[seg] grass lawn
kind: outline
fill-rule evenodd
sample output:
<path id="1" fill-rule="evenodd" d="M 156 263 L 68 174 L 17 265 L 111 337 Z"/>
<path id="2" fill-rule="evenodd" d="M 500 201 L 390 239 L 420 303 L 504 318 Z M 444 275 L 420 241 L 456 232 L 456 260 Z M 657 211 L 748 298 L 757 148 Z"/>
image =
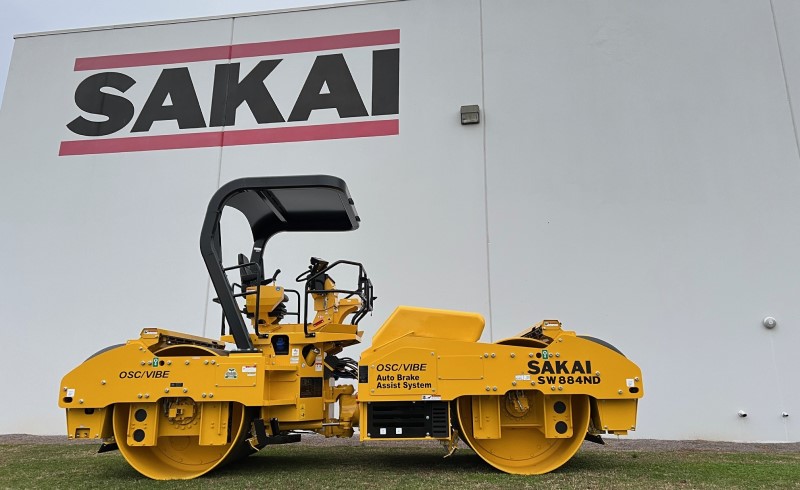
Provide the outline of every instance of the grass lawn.
<path id="1" fill-rule="evenodd" d="M 209 475 L 195 480 L 159 482 L 144 478 L 129 466 L 118 451 L 97 455 L 97 446 L 89 444 L 2 444 L 0 448 L 0 488 L 165 488 L 292 489 L 421 488 L 491 488 L 514 489 L 518 488 L 581 489 L 604 488 L 659 489 L 686 488 L 753 489 L 800 488 L 800 452 L 720 452 L 687 450 L 669 451 L 623 451 L 605 447 L 582 451 L 556 472 L 540 476 L 516 476 L 498 472 L 483 462 L 470 449 L 460 449 L 451 458 L 443 459 L 444 450 L 430 445 L 391 447 L 374 446 L 310 446 L 299 444 L 269 447 L 239 463 L 214 471 Z"/>

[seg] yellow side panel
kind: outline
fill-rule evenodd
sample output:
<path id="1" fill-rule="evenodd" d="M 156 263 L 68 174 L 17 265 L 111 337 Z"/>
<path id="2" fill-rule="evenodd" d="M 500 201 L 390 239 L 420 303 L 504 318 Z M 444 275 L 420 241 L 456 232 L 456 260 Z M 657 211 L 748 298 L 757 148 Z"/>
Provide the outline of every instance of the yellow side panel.
<path id="1" fill-rule="evenodd" d="M 225 445 L 228 441 L 229 403 L 225 402 L 201 403 L 201 425 L 199 443 L 202 446 L 214 446 Z"/>
<path id="2" fill-rule="evenodd" d="M 446 380 L 475 380 L 482 379 L 484 375 L 484 368 L 482 358 L 475 355 L 455 355 L 449 356 L 443 355 L 438 360 L 438 369 L 439 379 Z"/>
<path id="3" fill-rule="evenodd" d="M 410 348 L 406 348 L 395 351 L 389 351 L 387 355 L 375 360 L 375 364 L 371 364 L 370 370 L 374 373 L 369 379 L 370 394 L 376 396 L 389 396 L 393 397 L 413 395 L 430 395 L 436 392 L 438 383 L 436 359 L 428 349 Z"/>
<path id="4" fill-rule="evenodd" d="M 501 423 L 499 401 L 503 397 L 494 396 L 472 396 L 473 434 L 476 439 L 500 439 L 501 435 Z"/>
<path id="5" fill-rule="evenodd" d="M 131 405 L 128 422 L 127 441 L 128 445 L 133 446 L 155 446 L 158 434 L 159 418 L 158 403 L 137 403 Z"/>
<path id="6" fill-rule="evenodd" d="M 573 426 L 571 400 L 571 396 L 563 396 L 547 395 L 542 397 L 543 405 L 545 437 L 550 438 L 561 438 L 566 439 L 572 437 L 573 433 Z"/>
<path id="7" fill-rule="evenodd" d="M 220 388 L 233 387 L 252 387 L 256 385 L 257 378 L 254 368 L 248 369 L 242 361 L 226 361 L 221 360 L 217 365 L 216 374 L 216 383 Z"/>
<path id="8" fill-rule="evenodd" d="M 636 423 L 637 407 L 638 400 L 634 399 L 618 400 L 611 400 L 601 399 L 596 401 L 596 411 L 597 419 L 594 420 L 594 425 L 599 429 L 610 431 L 624 431 L 633 429 Z"/>
<path id="9" fill-rule="evenodd" d="M 68 439 L 92 438 L 107 438 L 113 435 L 111 423 L 111 410 L 108 408 L 101 408 L 97 409 L 67 409 Z"/>
<path id="10" fill-rule="evenodd" d="M 267 371 L 266 376 L 266 382 L 264 386 L 265 392 L 265 397 L 268 401 L 267 405 L 280 404 L 295 404 L 298 397 L 300 379 L 296 371 Z"/>
<path id="11" fill-rule="evenodd" d="M 474 313 L 422 308 L 405 306 L 399 306 L 373 336 L 372 345 L 378 347 L 398 338 L 408 335 L 419 337 L 438 338 L 469 342 L 476 342 L 481 336 L 485 323 L 484 319 L 480 314 Z"/>

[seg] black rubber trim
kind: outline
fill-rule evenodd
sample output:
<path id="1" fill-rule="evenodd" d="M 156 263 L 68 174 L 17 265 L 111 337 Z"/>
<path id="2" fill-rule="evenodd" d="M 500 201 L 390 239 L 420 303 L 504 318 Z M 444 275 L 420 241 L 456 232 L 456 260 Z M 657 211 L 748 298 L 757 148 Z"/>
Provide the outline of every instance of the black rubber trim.
<path id="1" fill-rule="evenodd" d="M 605 445 L 605 443 L 601 436 L 588 433 L 587 432 L 584 439 L 587 441 L 598 444 L 603 445 Z"/>
<path id="2" fill-rule="evenodd" d="M 111 442 L 113 443 L 103 443 L 98 450 L 98 454 L 112 451 L 117 450 L 119 449 L 117 443 L 115 442 Z"/>
<path id="3" fill-rule="evenodd" d="M 597 343 L 606 347 L 616 352 L 621 355 L 625 356 L 620 350 L 613 345 L 604 340 L 589 336 L 582 335 L 578 335 L 578 337 L 584 339 Z"/>
<path id="4" fill-rule="evenodd" d="M 126 345 L 121 343 L 120 344 L 116 344 L 109 346 L 106 347 L 96 352 L 87 358 L 86 361 L 103 353 L 121 346 Z"/>

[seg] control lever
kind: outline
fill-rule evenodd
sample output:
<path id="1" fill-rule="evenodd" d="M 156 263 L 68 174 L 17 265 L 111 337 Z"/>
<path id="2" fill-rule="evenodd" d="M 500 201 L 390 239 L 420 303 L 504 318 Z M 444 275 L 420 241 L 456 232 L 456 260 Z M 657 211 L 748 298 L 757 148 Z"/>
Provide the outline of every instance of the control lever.
<path id="1" fill-rule="evenodd" d="M 272 278 L 266 280 L 261 284 L 264 285 L 268 285 L 276 282 L 277 276 L 281 273 L 281 269 L 276 269 L 276 270 L 273 275 Z"/>

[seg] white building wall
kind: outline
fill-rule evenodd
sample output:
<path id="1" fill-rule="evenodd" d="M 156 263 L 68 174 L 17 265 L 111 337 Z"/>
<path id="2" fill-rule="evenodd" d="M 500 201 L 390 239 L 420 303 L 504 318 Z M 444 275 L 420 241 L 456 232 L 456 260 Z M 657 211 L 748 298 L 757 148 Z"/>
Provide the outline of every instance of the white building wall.
<path id="1" fill-rule="evenodd" d="M 800 99 L 800 39 L 795 31 L 800 12 L 792 1 L 588 2 L 408 0 L 286 13 L 18 38 L 0 117 L 0 143 L 7 157 L 0 181 L 0 250 L 0 302 L 10 368 L 0 374 L 6 397 L 23 402 L 0 406 L 0 432 L 62 433 L 64 416 L 55 404 L 62 375 L 97 349 L 133 337 L 146 325 L 215 336 L 220 324 L 196 241 L 208 199 L 219 184 L 240 176 L 329 173 L 347 180 L 363 222 L 357 233 L 277 236 L 267 249 L 266 268 L 281 268 L 284 285 L 304 269 L 310 255 L 363 260 L 377 287 L 376 313 L 362 323 L 370 336 L 398 303 L 475 311 L 487 316 L 486 342 L 509 336 L 543 318 L 560 318 L 568 328 L 611 341 L 643 368 L 646 387 L 636 437 L 795 441 L 800 437 L 792 417 L 800 408 L 791 362 L 797 344 L 800 227 L 798 221 L 798 134 L 792 120 Z M 72 137 L 64 125 L 77 115 L 72 94 L 87 73 L 73 71 L 74 58 L 268 41 L 400 28 L 400 134 L 371 138 L 58 157 L 58 142 Z M 315 53 L 289 56 L 269 79 L 278 107 L 287 115 Z M 368 51 L 342 50 L 368 108 L 371 97 Z M 127 95 L 140 108 L 162 67 L 126 68 L 138 81 Z M 200 101 L 210 99 L 214 62 L 187 63 Z M 483 112 L 480 126 L 460 126 L 458 108 L 479 103 Z M 223 244 L 226 258 L 248 249 L 244 235 Z M 237 114 L 237 127 L 258 127 L 244 106 Z M 336 121 L 335 110 L 316 111 L 309 122 Z M 777 318 L 779 327 L 768 331 L 759 324 L 767 314 Z M 176 131 L 172 122 L 154 124 L 157 135 Z M 228 231 L 242 231 L 241 224 L 230 218 L 224 224 Z M 242 74 L 258 60 L 241 60 Z"/>
<path id="2" fill-rule="evenodd" d="M 69 136 L 65 125 L 77 115 L 72 101 L 76 84 L 86 75 L 71 70 L 76 56 L 124 52 L 134 46 L 143 51 L 161 49 L 166 45 L 185 47 L 201 40 L 211 44 L 229 43 L 231 19 L 203 22 L 24 38 L 16 42 L 0 119 L 0 146 L 4 154 L 0 184 L 0 214 L 2 273 L 0 280 L 0 309 L 3 313 L 2 327 L 9 346 L 8 363 L 18 368 L 3 371 L 0 377 L 6 402 L 0 410 L 0 433 L 63 433 L 64 414 L 56 407 L 60 377 L 96 351 L 137 336 L 144 326 L 157 326 L 199 334 L 203 325 L 207 276 L 198 249 L 199 230 L 210 195 L 216 190 L 220 148 L 126 154 L 58 157 L 59 142 Z M 198 91 L 211 90 L 198 81 Z M 133 98 L 142 99 L 148 94 L 134 93 Z"/>
<path id="3" fill-rule="evenodd" d="M 558 317 L 571 327 L 609 340 L 638 362 L 647 375 L 646 394 L 640 405 L 639 433 L 649 437 L 754 440 L 797 440 L 792 418 L 782 420 L 781 411 L 796 412 L 800 402 L 789 349 L 800 344 L 797 295 L 800 284 L 800 217 L 796 190 L 800 181 L 797 149 L 769 2 L 526 2 L 504 1 L 483 4 L 487 176 L 493 321 L 496 331 L 510 331 L 536 317 Z M 779 327 L 769 332 L 760 323 L 767 314 L 779 319 Z M 741 408 L 751 415 L 744 421 L 736 415 Z"/>

